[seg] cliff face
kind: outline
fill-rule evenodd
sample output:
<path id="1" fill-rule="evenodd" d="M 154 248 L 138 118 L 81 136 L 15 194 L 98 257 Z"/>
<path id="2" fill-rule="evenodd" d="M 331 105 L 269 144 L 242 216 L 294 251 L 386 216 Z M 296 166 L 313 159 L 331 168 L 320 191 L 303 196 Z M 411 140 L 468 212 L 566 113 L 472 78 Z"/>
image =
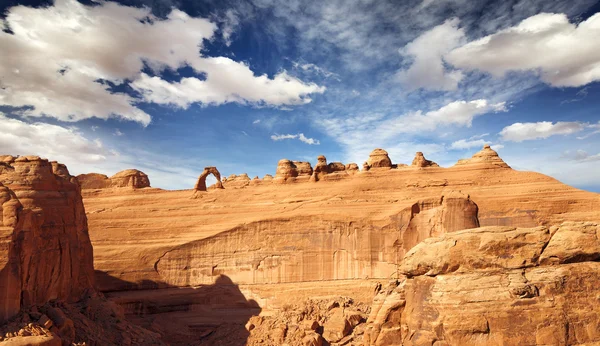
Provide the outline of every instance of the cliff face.
<path id="1" fill-rule="evenodd" d="M 600 263 L 596 262 L 600 255 L 600 225 L 593 223 L 566 223 L 559 226 L 534 228 L 486 227 L 447 234 L 441 237 L 428 239 L 413 248 L 405 257 L 400 268 L 406 278 L 391 283 L 375 297 L 365 334 L 365 345 L 433 345 L 573 345 L 597 343 L 600 339 L 600 318 L 592 307 L 596 305 L 600 290 L 597 283 L 600 278 Z"/>
<path id="2" fill-rule="evenodd" d="M 34 305 L 41 305 L 53 299 L 60 299 L 68 302 L 76 300 L 88 289 L 92 288 L 94 271 L 92 247 L 88 233 L 86 217 L 77 180 L 70 176 L 65 166 L 32 156 L 23 157 L 1 156 L 0 161 L 0 206 L 2 213 L 0 217 L 0 322 L 7 320 L 24 308 Z"/>

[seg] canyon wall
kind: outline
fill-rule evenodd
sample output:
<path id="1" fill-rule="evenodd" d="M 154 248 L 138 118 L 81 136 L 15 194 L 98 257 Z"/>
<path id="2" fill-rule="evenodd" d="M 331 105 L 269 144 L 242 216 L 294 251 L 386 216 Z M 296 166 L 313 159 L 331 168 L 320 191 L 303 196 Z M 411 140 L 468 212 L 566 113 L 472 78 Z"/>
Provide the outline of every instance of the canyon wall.
<path id="1" fill-rule="evenodd" d="M 92 247 L 88 233 L 87 221 L 78 183 L 74 177 L 70 176 L 65 166 L 57 163 L 31 156 L 23 157 L 0 156 L 0 202 L 2 214 L 0 220 L 0 323 L 15 315 L 23 308 L 34 305 L 41 305 L 53 299 L 72 301 L 76 300 L 88 289 L 92 288 L 94 280 L 93 255 Z"/>
<path id="2" fill-rule="evenodd" d="M 405 257 L 399 268 L 404 277 L 379 290 L 366 325 L 364 345 L 573 345 L 594 344 L 600 341 L 600 318 L 594 310 L 600 291 L 597 283 L 600 279 L 600 226 L 595 223 L 566 223 L 559 226 L 530 228 L 487 227 L 446 234 L 440 237 L 427 239 L 412 249 Z"/>

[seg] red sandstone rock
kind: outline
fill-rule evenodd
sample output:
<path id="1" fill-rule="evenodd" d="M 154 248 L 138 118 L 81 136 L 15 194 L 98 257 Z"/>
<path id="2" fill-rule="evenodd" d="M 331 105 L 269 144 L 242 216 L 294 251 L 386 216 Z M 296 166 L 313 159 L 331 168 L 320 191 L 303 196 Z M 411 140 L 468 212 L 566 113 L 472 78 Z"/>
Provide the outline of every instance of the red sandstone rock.
<path id="1" fill-rule="evenodd" d="M 422 152 L 416 152 L 415 158 L 413 160 L 411 166 L 414 167 L 439 167 L 439 165 L 433 161 L 427 160 Z"/>
<path id="2" fill-rule="evenodd" d="M 37 157 L 28 156 L 10 159 L 4 156 L 0 180 L 0 202 L 2 206 L 2 221 L 0 243 L 0 322 L 5 321 L 18 313 L 20 309 L 35 305 L 43 304 L 52 299 L 61 299 L 67 301 L 77 301 L 84 291 L 93 287 L 93 277 L 92 248 L 88 234 L 87 221 L 81 197 L 79 186 L 63 165 L 53 164 Z"/>
<path id="3" fill-rule="evenodd" d="M 111 187 L 120 187 L 141 188 L 150 187 L 150 182 L 148 176 L 144 173 L 138 170 L 133 169 L 129 169 L 117 173 L 110 178 L 111 182 Z"/>
<path id="4" fill-rule="evenodd" d="M 222 190 L 223 186 L 221 180 L 221 176 L 219 172 L 216 167 L 205 167 L 203 172 L 200 175 L 194 188 L 195 191 L 207 191 L 206 182 L 206 178 L 207 178 L 209 174 L 211 174 L 215 177 L 217 181 L 215 185 L 215 188 L 221 188 Z"/>
<path id="5" fill-rule="evenodd" d="M 392 168 L 392 163 L 388 155 L 387 151 L 378 148 L 372 151 L 369 156 L 368 160 L 366 161 L 366 165 L 369 169 L 372 168 Z"/>
<path id="6" fill-rule="evenodd" d="M 455 166 L 471 166 L 475 168 L 510 168 L 499 156 L 490 146 L 486 144 L 482 150 L 473 155 L 472 159 L 462 159 L 457 162 Z"/>

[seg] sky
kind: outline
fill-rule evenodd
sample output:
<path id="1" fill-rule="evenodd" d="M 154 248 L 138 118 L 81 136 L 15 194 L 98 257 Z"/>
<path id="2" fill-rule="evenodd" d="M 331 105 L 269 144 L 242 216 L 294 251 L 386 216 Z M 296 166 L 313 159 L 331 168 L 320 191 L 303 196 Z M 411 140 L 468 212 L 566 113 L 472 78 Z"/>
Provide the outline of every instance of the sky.
<path id="1" fill-rule="evenodd" d="M 1 154 L 36 155 L 66 163 L 72 175 L 93 172 L 111 175 L 123 169 L 136 168 L 149 174 L 152 186 L 168 189 L 191 189 L 204 166 L 216 166 L 223 175 L 247 173 L 251 177 L 275 173 L 277 161 L 283 158 L 313 162 L 321 154 L 331 161 L 363 163 L 374 148 L 386 149 L 394 163 L 410 163 L 417 150 L 446 168 L 478 151 L 489 143 L 513 169 L 542 172 L 577 188 L 600 192 L 600 1 L 584 0 L 416 0 L 396 1 L 374 0 L 168 0 L 76 1 L 0 0 L 0 150 Z"/>

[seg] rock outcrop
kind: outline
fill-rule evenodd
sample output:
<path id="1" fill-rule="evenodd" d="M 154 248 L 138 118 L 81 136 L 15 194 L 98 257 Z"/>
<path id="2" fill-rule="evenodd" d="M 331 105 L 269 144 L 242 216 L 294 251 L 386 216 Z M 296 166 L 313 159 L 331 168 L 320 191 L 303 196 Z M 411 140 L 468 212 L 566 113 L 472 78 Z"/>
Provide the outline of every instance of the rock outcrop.
<path id="1" fill-rule="evenodd" d="M 126 169 L 128 170 L 121 171 L 117 173 L 110 178 L 111 182 L 111 187 L 127 187 L 136 189 L 141 188 L 150 187 L 150 182 L 148 176 L 144 173 L 138 170 L 134 169 Z"/>
<path id="2" fill-rule="evenodd" d="M 220 173 L 217 168 L 213 166 L 208 166 L 210 167 L 205 167 L 203 171 L 200 175 L 194 188 L 195 191 L 207 191 L 206 178 L 211 174 L 216 178 L 215 188 L 222 189 L 223 185 L 221 181 L 221 177 Z"/>
<path id="3" fill-rule="evenodd" d="M 388 169 L 392 167 L 392 163 L 388 155 L 387 151 L 378 148 L 373 150 L 370 154 L 368 160 L 366 161 L 364 166 L 367 170 L 373 168 L 388 168 Z"/>
<path id="4" fill-rule="evenodd" d="M 597 236 L 600 232 L 600 226 L 595 223 L 566 223 L 559 226 L 530 228 L 486 227 L 445 234 L 438 238 L 429 238 L 413 248 L 404 258 L 399 271 L 406 276 L 382 289 L 374 300 L 365 333 L 365 345 L 403 344 L 408 345 L 586 345 L 600 343 L 600 317 L 589 308 L 597 303 L 600 290 L 597 283 L 600 278 L 600 248 Z"/>
<path id="5" fill-rule="evenodd" d="M 297 161 L 292 161 L 287 159 L 283 159 L 278 162 L 278 164 L 274 181 L 280 183 L 296 181 L 297 177 L 299 181 L 308 180 L 313 173 L 313 168 L 309 162 Z"/>
<path id="6" fill-rule="evenodd" d="M 136 189 L 141 188 L 150 187 L 150 182 L 148 176 L 144 173 L 138 170 L 132 169 L 127 169 L 117 173 L 110 178 L 104 174 L 92 173 L 78 175 L 77 178 L 82 189 L 103 189 L 116 187 L 117 188 L 121 188 L 126 187 Z"/>
<path id="7" fill-rule="evenodd" d="M 14 316 L 22 309 L 37 305 L 42 305 L 53 299 L 58 299 L 70 302 L 79 299 L 85 291 L 92 288 L 94 275 L 92 247 L 88 233 L 87 221 L 78 183 L 75 177 L 70 176 L 65 166 L 34 156 L 16 157 L 8 157 L 4 156 L 0 168 L 0 202 L 2 213 L 0 225 L 0 323 Z"/>
<path id="8" fill-rule="evenodd" d="M 443 234 L 471 228 L 479 227 L 478 212 L 478 206 L 467 196 L 459 192 L 452 191 L 447 193 L 439 198 L 435 198 L 418 201 L 411 206 L 401 211 L 398 216 L 398 220 L 401 235 L 399 245 L 402 250 L 400 252 L 400 258 L 413 247 L 427 238 L 440 236 Z"/>
<path id="9" fill-rule="evenodd" d="M 413 160 L 411 166 L 414 167 L 421 167 L 419 168 L 426 167 L 439 167 L 439 165 L 433 161 L 427 160 L 422 152 L 416 152 L 415 158 Z"/>
<path id="10" fill-rule="evenodd" d="M 243 173 L 238 175 L 234 174 L 230 175 L 227 179 L 223 179 L 223 180 L 222 184 L 223 188 L 243 188 L 249 185 L 250 185 L 251 180 L 247 173 Z M 217 188 L 216 183 L 215 186 L 213 186 Z"/>
<path id="11" fill-rule="evenodd" d="M 470 166 L 476 168 L 509 168 L 511 167 L 501 159 L 496 151 L 486 144 L 481 151 L 475 153 L 471 159 L 462 159 L 457 162 L 454 166 Z"/>

